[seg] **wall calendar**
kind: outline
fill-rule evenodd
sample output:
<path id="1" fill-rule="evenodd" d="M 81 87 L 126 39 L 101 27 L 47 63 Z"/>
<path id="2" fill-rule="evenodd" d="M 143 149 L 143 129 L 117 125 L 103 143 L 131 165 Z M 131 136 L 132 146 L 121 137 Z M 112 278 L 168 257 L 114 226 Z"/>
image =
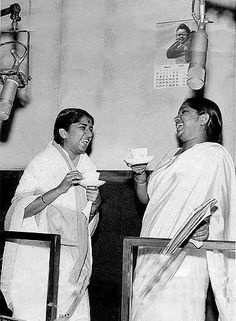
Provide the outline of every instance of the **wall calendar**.
<path id="1" fill-rule="evenodd" d="M 179 87 L 185 87 L 187 86 L 187 82 L 188 64 L 177 64 L 173 65 L 155 65 L 154 72 L 154 89 L 172 88 Z"/>

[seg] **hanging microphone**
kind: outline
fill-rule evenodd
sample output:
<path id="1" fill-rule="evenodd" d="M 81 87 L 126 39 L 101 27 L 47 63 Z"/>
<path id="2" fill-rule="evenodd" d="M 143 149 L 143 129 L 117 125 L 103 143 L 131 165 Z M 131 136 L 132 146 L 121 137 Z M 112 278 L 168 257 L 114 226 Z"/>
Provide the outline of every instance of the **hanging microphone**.
<path id="1" fill-rule="evenodd" d="M 28 83 L 31 78 L 28 73 L 29 61 L 29 57 L 27 63 L 27 74 L 20 70 L 20 66 L 29 53 L 30 41 L 30 33 L 26 30 L 18 30 L 18 22 L 21 21 L 21 17 L 19 15 L 21 8 L 18 3 L 14 3 L 8 8 L 0 11 L 0 16 L 11 14 L 10 17 L 13 21 L 12 22 L 12 27 L 8 33 L 9 33 L 11 37 L 10 41 L 0 42 L 0 47 L 11 45 L 12 50 L 11 48 L 10 52 L 14 59 L 13 64 L 11 68 L 0 68 L 0 82 L 3 86 L 0 95 L 0 121 L 5 120 L 9 118 L 15 97 L 18 88 L 24 88 Z M 18 34 L 26 34 L 26 44 L 18 40 Z M 17 49 L 21 48 L 21 50 Z"/>
<path id="2" fill-rule="evenodd" d="M 199 16 L 198 19 L 194 11 L 195 0 L 192 3 L 192 14 L 194 19 L 198 26 L 198 31 L 193 33 L 190 51 L 190 60 L 187 78 L 187 83 L 190 88 L 194 90 L 199 90 L 204 86 L 206 73 L 206 63 L 208 43 L 208 38 L 207 34 L 205 30 L 206 24 L 211 21 L 205 18 L 205 0 L 199 0 Z"/>
<path id="3" fill-rule="evenodd" d="M 0 95 L 0 120 L 7 120 L 9 117 L 13 104 L 17 90 L 17 89 L 19 85 L 19 80 L 17 76 L 7 76 L 9 77 L 5 77 L 1 94 Z"/>
<path id="4" fill-rule="evenodd" d="M 208 39 L 206 31 L 203 29 L 198 29 L 193 35 L 190 52 L 190 60 L 187 79 L 187 83 L 190 88 L 194 90 L 198 90 L 202 88 L 204 86 L 205 78 L 206 70 L 205 72 L 206 59 L 207 55 Z"/>

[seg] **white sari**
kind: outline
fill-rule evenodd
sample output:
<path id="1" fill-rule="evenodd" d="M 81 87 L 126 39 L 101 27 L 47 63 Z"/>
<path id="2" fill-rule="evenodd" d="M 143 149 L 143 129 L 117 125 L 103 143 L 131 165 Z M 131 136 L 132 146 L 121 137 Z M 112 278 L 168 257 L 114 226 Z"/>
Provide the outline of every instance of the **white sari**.
<path id="1" fill-rule="evenodd" d="M 46 149 L 35 157 L 26 168 L 20 181 L 5 220 L 5 229 L 10 230 L 43 233 L 55 233 L 61 235 L 61 245 L 58 293 L 58 317 L 62 320 L 90 320 L 90 313 L 87 288 L 91 274 L 92 265 L 91 236 L 98 223 L 98 215 L 88 224 L 91 202 L 86 201 L 86 190 L 80 186 L 70 188 L 67 193 L 61 195 L 41 212 L 34 216 L 24 219 L 24 210 L 34 199 L 53 188 L 59 185 L 67 173 L 76 169 L 84 176 L 92 172 L 96 172 L 96 167 L 86 154 L 81 154 L 76 167 L 72 164 L 67 153 L 58 145 L 54 142 L 50 142 Z M 48 275 L 49 249 L 45 242 L 27 241 L 19 241 L 15 243 L 7 242 L 5 246 L 1 279 L 1 288 L 8 304 L 13 310 L 13 316 L 19 318 L 27 320 L 44 321 L 46 314 L 46 302 Z"/>
<path id="2" fill-rule="evenodd" d="M 169 157 L 161 163 L 151 175 L 148 186 L 149 201 L 144 216 L 142 225 L 141 236 L 159 238 L 171 238 L 195 208 L 209 199 L 215 198 L 217 202 L 217 209 L 211 217 L 209 229 L 209 240 L 236 240 L 236 188 L 234 164 L 228 152 L 220 144 L 208 143 L 198 144 L 181 154 Z M 235 320 L 235 266 L 232 260 L 228 258 L 229 253 L 215 253 L 202 250 L 187 250 L 187 256 L 185 251 L 179 251 L 169 260 L 162 267 L 161 275 L 157 276 L 157 263 L 160 258 L 157 250 L 140 248 L 134 277 L 132 309 L 132 321 L 205 321 L 205 307 L 206 293 L 210 277 L 220 316 L 221 321 Z M 153 283 L 150 288 L 150 279 Z"/>

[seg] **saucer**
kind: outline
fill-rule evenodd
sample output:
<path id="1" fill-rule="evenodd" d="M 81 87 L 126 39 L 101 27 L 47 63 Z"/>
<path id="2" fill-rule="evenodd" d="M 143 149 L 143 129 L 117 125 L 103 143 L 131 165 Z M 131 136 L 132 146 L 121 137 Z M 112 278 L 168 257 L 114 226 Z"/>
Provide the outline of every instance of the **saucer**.
<path id="1" fill-rule="evenodd" d="M 137 158 L 133 158 L 124 160 L 127 164 L 128 166 L 132 165 L 131 166 L 135 165 L 148 164 L 149 162 L 153 160 L 154 156 L 146 156 L 148 157 Z"/>
<path id="2" fill-rule="evenodd" d="M 95 179 L 84 179 L 80 181 L 79 185 L 84 186 L 82 187 L 87 187 L 92 186 L 99 187 L 105 184 L 106 182 L 101 180 Z"/>

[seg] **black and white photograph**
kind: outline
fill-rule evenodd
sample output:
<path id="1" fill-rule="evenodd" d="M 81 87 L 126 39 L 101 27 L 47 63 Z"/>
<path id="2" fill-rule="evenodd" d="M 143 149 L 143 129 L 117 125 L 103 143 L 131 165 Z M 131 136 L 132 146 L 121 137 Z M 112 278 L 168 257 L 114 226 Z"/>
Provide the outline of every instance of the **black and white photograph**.
<path id="1" fill-rule="evenodd" d="M 236 321 L 236 126 L 236 0 L 15 0 L 0 0 L 0 15 L 0 321 Z"/>

